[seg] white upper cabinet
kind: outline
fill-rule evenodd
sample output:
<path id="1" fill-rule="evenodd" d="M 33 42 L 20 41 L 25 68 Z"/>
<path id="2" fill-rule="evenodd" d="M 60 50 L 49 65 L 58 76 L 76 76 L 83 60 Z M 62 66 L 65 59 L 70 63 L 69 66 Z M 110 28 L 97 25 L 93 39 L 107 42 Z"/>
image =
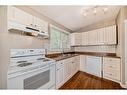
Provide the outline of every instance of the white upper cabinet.
<path id="1" fill-rule="evenodd" d="M 82 32 L 82 45 L 88 45 L 88 43 L 89 39 L 88 41 L 89 32 Z"/>
<path id="2" fill-rule="evenodd" d="M 41 34 L 43 33 L 44 34 L 48 36 L 48 22 L 47 22 L 43 20 L 28 13 L 23 11 L 23 10 L 17 8 L 12 6 L 8 6 L 8 29 L 15 29 L 24 30 L 25 32 L 26 27 L 34 28 L 35 29 L 39 30 L 38 33 Z"/>
<path id="3" fill-rule="evenodd" d="M 95 30 L 87 32 L 89 33 L 88 38 L 88 45 L 97 45 L 98 44 L 98 40 L 97 31 Z"/>
<path id="4" fill-rule="evenodd" d="M 105 39 L 104 40 L 105 44 L 117 44 L 117 38 L 116 29 L 116 25 L 112 26 L 110 26 L 106 28 L 105 27 L 105 31 L 104 35 Z"/>
<path id="5" fill-rule="evenodd" d="M 25 12 L 17 8 L 9 6 L 8 9 L 8 20 L 13 21 L 17 23 L 26 25 L 29 21 L 30 19 L 30 22 L 32 18 L 30 17 L 32 16 L 28 16 L 30 15 Z"/>
<path id="6" fill-rule="evenodd" d="M 104 36 L 105 30 L 105 28 L 100 28 L 102 29 L 97 29 L 98 40 L 98 44 L 101 45 L 105 44 L 104 43 L 105 35 Z"/>
<path id="7" fill-rule="evenodd" d="M 24 30 L 27 28 L 25 27 L 29 25 L 32 24 L 33 19 L 32 15 L 30 15 L 27 13 L 15 7 L 9 6 L 8 7 L 8 29 L 17 29 L 21 30 L 19 29 Z"/>
<path id="8" fill-rule="evenodd" d="M 35 17 L 34 21 L 35 19 L 34 23 L 35 21 L 34 25 L 36 25 L 39 30 L 42 30 L 39 32 L 48 34 L 48 22 L 45 21 L 39 18 Z"/>
<path id="9" fill-rule="evenodd" d="M 117 36 L 116 25 L 112 25 L 114 26 L 109 26 L 107 27 L 94 30 L 80 33 L 72 33 L 71 36 L 71 46 L 84 45 L 110 45 L 117 44 Z"/>
<path id="10" fill-rule="evenodd" d="M 82 33 L 72 33 L 71 36 L 71 46 L 80 45 L 82 45 Z"/>

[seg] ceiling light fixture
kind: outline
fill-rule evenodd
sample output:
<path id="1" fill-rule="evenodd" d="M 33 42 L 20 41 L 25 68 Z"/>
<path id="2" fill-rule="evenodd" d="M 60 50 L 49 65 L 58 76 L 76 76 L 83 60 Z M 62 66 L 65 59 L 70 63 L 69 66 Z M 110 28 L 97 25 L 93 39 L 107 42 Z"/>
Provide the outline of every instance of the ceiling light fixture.
<path id="1" fill-rule="evenodd" d="M 105 13 L 108 11 L 108 7 L 104 6 L 96 6 L 88 8 L 85 7 L 81 9 L 81 11 L 82 15 L 86 17 L 88 15 L 92 13 L 95 15 L 96 15 L 99 10 L 100 13 L 100 10 Z"/>

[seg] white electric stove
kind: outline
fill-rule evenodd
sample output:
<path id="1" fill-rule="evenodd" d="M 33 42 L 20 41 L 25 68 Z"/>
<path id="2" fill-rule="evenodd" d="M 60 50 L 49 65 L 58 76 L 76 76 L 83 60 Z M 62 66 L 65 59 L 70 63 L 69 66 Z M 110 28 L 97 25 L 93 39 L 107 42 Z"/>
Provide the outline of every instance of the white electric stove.
<path id="1" fill-rule="evenodd" d="M 45 49 L 11 49 L 10 58 L 10 64 L 8 70 L 7 88 L 10 89 L 55 89 L 55 60 L 45 57 Z"/>

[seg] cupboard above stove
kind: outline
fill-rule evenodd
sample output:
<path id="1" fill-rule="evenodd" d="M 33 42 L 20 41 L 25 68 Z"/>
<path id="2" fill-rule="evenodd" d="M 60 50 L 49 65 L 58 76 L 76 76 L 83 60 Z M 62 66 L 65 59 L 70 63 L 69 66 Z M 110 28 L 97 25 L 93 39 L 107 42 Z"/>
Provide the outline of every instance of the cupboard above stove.
<path id="1" fill-rule="evenodd" d="M 48 31 L 48 22 L 44 21 L 44 20 L 30 14 L 18 8 L 12 6 L 8 6 L 8 30 L 16 30 L 24 32 L 31 33 L 31 35 L 36 35 L 34 34 L 39 35 L 40 35 L 44 37 L 48 37 L 49 36 Z"/>

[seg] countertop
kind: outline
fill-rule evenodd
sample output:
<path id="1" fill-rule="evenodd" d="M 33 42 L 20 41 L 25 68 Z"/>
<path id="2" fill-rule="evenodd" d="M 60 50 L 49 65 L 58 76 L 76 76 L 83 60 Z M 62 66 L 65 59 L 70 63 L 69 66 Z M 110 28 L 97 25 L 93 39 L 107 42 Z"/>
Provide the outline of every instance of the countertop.
<path id="1" fill-rule="evenodd" d="M 121 58 L 115 55 L 117 54 L 113 53 L 105 53 L 91 52 L 69 52 L 65 54 L 58 53 L 60 54 L 53 54 L 46 56 L 53 59 L 57 61 L 58 61 L 69 58 L 80 55 L 94 56 L 100 57 L 104 57 L 117 58 Z"/>
<path id="2" fill-rule="evenodd" d="M 63 55 L 56 56 L 54 57 L 49 57 L 51 58 L 57 61 L 58 61 L 69 58 L 74 57 L 80 55 L 78 54 L 65 54 Z"/>

